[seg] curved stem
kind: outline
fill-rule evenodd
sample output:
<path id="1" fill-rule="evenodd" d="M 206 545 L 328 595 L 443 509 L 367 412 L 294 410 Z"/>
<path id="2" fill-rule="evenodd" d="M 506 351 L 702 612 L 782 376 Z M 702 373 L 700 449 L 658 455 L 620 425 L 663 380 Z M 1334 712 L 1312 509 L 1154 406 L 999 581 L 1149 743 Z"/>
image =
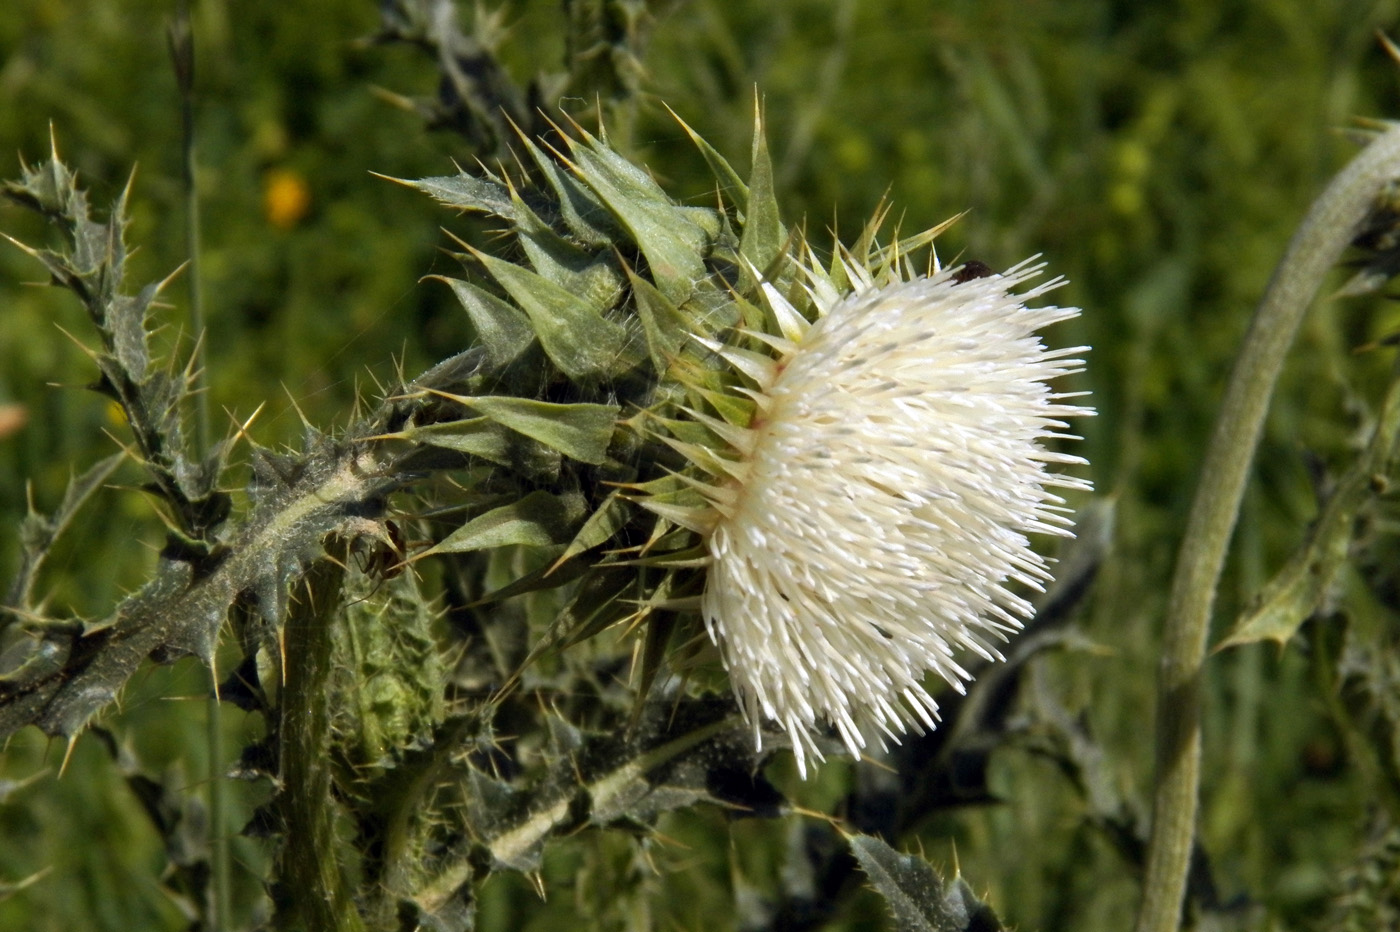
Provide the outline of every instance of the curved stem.
<path id="1" fill-rule="evenodd" d="M 1256 311 L 1235 364 L 1205 460 L 1177 562 L 1166 621 L 1158 687 L 1157 768 L 1152 831 L 1137 932 L 1171 932 L 1179 927 L 1197 814 L 1200 755 L 1200 716 L 1203 662 L 1213 601 L 1251 463 L 1278 376 L 1303 316 L 1326 275 L 1352 240 L 1387 185 L 1400 178 L 1400 128 L 1392 128 L 1365 148 L 1320 195 L 1292 239 Z"/>

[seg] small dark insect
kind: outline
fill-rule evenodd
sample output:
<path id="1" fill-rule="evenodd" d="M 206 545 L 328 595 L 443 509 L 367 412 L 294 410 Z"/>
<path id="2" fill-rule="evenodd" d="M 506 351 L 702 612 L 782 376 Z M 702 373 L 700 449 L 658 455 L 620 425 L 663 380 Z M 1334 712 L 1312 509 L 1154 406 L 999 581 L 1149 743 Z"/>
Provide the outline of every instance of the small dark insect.
<path id="1" fill-rule="evenodd" d="M 975 279 L 989 277 L 995 273 L 991 267 L 978 260 L 969 260 L 951 277 L 952 283 L 959 284 Z"/>

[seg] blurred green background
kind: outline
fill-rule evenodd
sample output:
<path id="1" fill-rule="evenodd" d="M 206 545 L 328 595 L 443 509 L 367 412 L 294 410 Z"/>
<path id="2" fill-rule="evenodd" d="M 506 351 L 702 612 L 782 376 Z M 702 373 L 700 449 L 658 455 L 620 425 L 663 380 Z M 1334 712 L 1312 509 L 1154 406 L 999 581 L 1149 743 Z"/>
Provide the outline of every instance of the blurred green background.
<path id="1" fill-rule="evenodd" d="M 1037 253 L 1069 281 L 1053 298 L 1086 311 L 1048 339 L 1094 347 L 1084 378 L 1100 415 L 1082 426 L 1097 491 L 1117 501 L 1117 536 L 1081 625 L 1092 645 L 1037 668 L 1045 687 L 1092 724 L 1119 790 L 1135 801 L 1150 794 L 1153 675 L 1167 580 L 1224 377 L 1254 303 L 1308 203 L 1357 147 L 1342 131 L 1358 117 L 1394 117 L 1400 74 L 1375 37 L 1400 26 L 1397 0 L 946 0 L 796 0 L 778 3 L 668 0 L 650 5 L 639 96 L 622 106 L 612 141 L 647 165 L 674 196 L 707 204 L 715 195 L 703 163 L 661 104 L 669 105 L 738 166 L 747 164 L 755 87 L 764 102 L 785 220 L 852 234 L 887 194 L 906 233 L 967 210 L 939 251 L 1004 267 Z M 197 131 L 211 404 L 217 431 L 267 405 L 250 433 L 263 444 L 296 443 L 302 429 L 293 401 L 316 426 L 345 423 L 355 398 L 401 366 L 411 373 L 462 347 L 470 332 L 450 292 L 420 277 L 457 270 L 441 228 L 482 231 L 370 172 L 408 178 L 449 173 L 478 154 L 375 92 L 431 96 L 437 79 L 433 62 L 411 48 L 361 43 L 378 28 L 374 2 L 203 0 L 192 5 L 197 55 Z M 1258 646 L 1218 655 L 1210 666 L 1202 836 L 1222 901 L 1239 900 L 1242 927 L 1313 927 L 1363 836 L 1376 778 L 1347 753 L 1302 649 Z M 0 174 L 46 156 L 49 131 L 100 201 L 118 196 L 134 164 L 132 286 L 167 275 L 186 259 L 178 99 L 164 34 L 175 4 L 150 0 L 11 0 L 0 6 Z M 26 732 L 0 755 L 0 885 L 52 865 L 49 875 L 0 905 L 0 928 L 83 929 L 181 928 L 180 916 L 154 885 L 162 853 L 105 751 L 84 738 L 61 781 L 53 778 L 64 750 Z M 1391 350 L 1352 352 L 1400 328 L 1400 311 L 1382 299 L 1324 301 L 1309 316 L 1276 398 L 1221 597 L 1226 622 L 1293 549 L 1316 509 L 1312 466 L 1344 466 L 1388 379 Z M 996 759 L 1001 804 L 964 812 L 897 844 L 920 844 L 935 864 L 954 864 L 1009 922 L 1026 929 L 1122 929 L 1131 921 L 1138 885 L 1121 858 L 1082 824 L 1083 804 L 1066 778 L 1028 752 L 1007 751 Z M 0 250 L 0 434 L 0 527 L 16 527 L 27 497 L 51 510 L 69 476 L 112 450 L 123 426 L 103 398 L 80 389 L 94 371 L 65 331 L 86 339 L 85 320 L 68 295 L 27 285 L 43 278 L 38 264 L 8 246 Z M 57 609 L 98 618 L 153 567 L 161 530 L 142 495 L 112 488 L 83 513 L 45 576 Z M 176 785 L 200 785 L 205 673 L 182 664 L 141 675 L 108 721 L 148 768 L 169 765 Z M 692 895 L 658 907 L 657 928 L 723 928 L 731 885 L 726 860 L 753 828 L 695 813 L 676 818 L 672 833 L 690 847 L 677 873 Z M 558 2 L 505 3 L 500 57 L 519 82 L 563 66 Z M 524 886 L 482 915 L 483 928 L 563 928 L 581 907 L 563 895 L 544 907 Z M 168 291 L 161 338 L 181 355 L 189 349 L 183 279 Z M 48 241 L 36 219 L 0 205 L 0 228 L 35 245 Z M 11 534 L 0 534 L 0 579 L 13 572 L 19 550 Z M 261 870 L 257 845 L 240 839 L 246 888 Z M 1394 627 L 1386 604 L 1361 605 L 1363 620 Z"/>

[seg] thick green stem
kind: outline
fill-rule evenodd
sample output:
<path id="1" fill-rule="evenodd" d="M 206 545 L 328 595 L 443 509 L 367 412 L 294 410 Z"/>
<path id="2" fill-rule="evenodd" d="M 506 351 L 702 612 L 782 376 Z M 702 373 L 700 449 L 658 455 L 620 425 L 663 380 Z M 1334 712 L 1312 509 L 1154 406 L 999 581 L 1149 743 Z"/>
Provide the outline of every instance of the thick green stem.
<path id="1" fill-rule="evenodd" d="M 281 882 L 274 925 L 281 930 L 335 930 L 355 932 L 364 928 L 344 862 L 345 846 L 336 833 L 342 815 L 333 788 L 330 754 L 331 732 L 331 678 L 333 674 L 334 639 L 332 629 L 342 595 L 343 567 L 332 560 L 321 560 L 308 573 L 285 621 L 285 681 L 281 692 L 279 750 L 281 786 L 278 802 L 284 839 L 278 876 Z"/>
<path id="2" fill-rule="evenodd" d="M 1171 932 L 1179 927 L 1197 815 L 1203 663 L 1214 598 L 1250 468 L 1277 379 L 1301 321 L 1326 276 L 1357 233 L 1386 186 L 1400 178 L 1400 127 L 1375 139 L 1332 182 L 1312 206 L 1274 274 L 1253 319 L 1234 368 L 1205 460 L 1178 559 L 1168 608 L 1158 686 L 1157 767 L 1152 832 L 1137 932 Z"/>

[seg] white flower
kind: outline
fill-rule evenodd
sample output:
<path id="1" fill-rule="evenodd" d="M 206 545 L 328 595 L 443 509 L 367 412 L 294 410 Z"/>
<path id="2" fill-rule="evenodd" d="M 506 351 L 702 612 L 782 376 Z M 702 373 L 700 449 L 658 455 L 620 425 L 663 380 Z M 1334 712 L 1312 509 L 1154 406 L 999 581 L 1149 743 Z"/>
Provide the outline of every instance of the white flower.
<path id="1" fill-rule="evenodd" d="M 1069 535 L 1066 510 L 1051 488 L 1087 489 L 1087 481 L 1052 473 L 1049 467 L 1085 461 L 1045 449 L 1044 440 L 1066 437 L 1066 418 L 1093 413 L 1051 390 L 1048 381 L 1079 369 L 1081 347 L 1048 351 L 1036 331 L 1078 314 L 1078 309 L 1024 305 L 1060 282 L 1049 282 L 1018 295 L 1014 290 L 1041 269 L 1024 263 L 1003 274 L 957 282 L 952 271 L 875 288 L 863 269 L 846 268 L 858 290 L 842 300 L 822 281 L 811 288 L 820 317 L 810 324 L 770 285 L 763 290 L 780 334 L 753 334 L 775 350 L 772 356 L 707 343 L 747 378 L 758 410 L 746 431 L 697 414 L 732 447 L 712 483 L 700 487 L 714 509 L 703 527 L 711 562 L 700 608 L 759 744 L 761 720 L 774 720 L 790 734 L 800 772 L 821 753 L 811 735 L 821 721 L 832 724 L 855 756 L 868 742 L 935 727 L 939 707 L 922 682 L 930 670 L 961 692 L 970 676 L 958 659 L 967 650 L 987 660 L 1002 659 L 993 644 L 1019 628 L 1032 609 L 1011 585 L 1040 589 L 1050 577 L 1046 560 L 1032 549 L 1028 534 Z"/>

